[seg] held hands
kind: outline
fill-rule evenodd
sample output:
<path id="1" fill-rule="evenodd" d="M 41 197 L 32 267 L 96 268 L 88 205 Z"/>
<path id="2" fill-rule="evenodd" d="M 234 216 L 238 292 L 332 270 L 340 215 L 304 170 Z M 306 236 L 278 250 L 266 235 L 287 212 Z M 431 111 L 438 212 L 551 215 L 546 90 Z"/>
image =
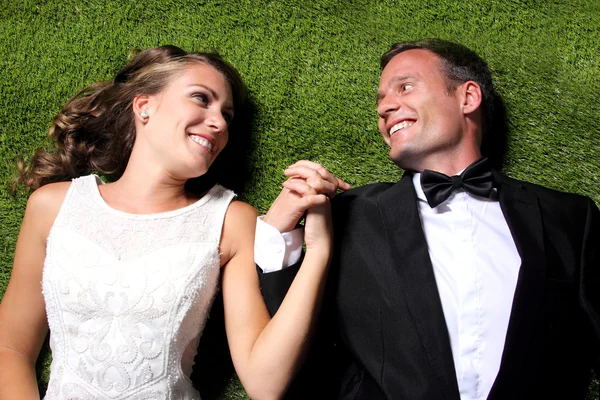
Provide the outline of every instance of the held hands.
<path id="1" fill-rule="evenodd" d="M 348 184 L 333 175 L 325 168 L 319 164 L 311 161 L 301 160 L 287 168 L 283 173 L 290 178 L 282 184 L 283 189 L 268 211 L 263 221 L 273 226 L 283 233 L 293 230 L 309 208 L 326 204 L 328 198 L 334 198 L 337 189 L 346 190 L 350 188 Z"/>
<path id="2" fill-rule="evenodd" d="M 275 227 L 281 232 L 287 232 L 293 230 L 306 212 L 307 214 L 305 229 L 305 239 L 307 246 L 307 250 L 323 244 L 328 246 L 331 239 L 331 223 L 329 199 L 334 197 L 338 189 L 348 190 L 351 186 L 335 176 L 318 163 L 302 160 L 288 167 L 283 173 L 290 178 L 283 183 L 283 189 L 265 216 L 263 221 Z M 326 243 L 319 243 L 322 239 Z"/>

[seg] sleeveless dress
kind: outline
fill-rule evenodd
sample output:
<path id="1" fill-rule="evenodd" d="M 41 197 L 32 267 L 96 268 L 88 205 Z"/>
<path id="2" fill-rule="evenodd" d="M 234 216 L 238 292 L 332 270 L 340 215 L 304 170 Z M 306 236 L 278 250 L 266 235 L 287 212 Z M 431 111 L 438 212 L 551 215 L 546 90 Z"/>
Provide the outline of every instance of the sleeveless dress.
<path id="1" fill-rule="evenodd" d="M 63 399 L 129 399 L 133 400 L 168 399 L 200 399 L 189 378 L 198 342 L 217 288 L 220 271 L 219 244 L 225 213 L 235 194 L 216 184 L 204 197 L 187 207 L 162 213 L 141 215 L 130 214 L 110 208 L 101 197 L 97 185 L 102 183 L 96 175 L 90 175 L 73 180 L 48 237 L 42 284 L 49 326 L 52 357 L 46 400 Z"/>

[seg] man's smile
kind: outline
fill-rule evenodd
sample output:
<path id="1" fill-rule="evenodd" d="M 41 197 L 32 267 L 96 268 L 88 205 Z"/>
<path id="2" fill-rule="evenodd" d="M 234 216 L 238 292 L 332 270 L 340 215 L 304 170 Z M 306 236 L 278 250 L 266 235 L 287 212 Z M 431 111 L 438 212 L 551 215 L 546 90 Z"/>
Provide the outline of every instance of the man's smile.
<path id="1" fill-rule="evenodd" d="M 397 132 L 413 125 L 416 121 L 410 120 L 404 120 L 392 126 L 389 130 L 389 135 L 390 137 Z"/>

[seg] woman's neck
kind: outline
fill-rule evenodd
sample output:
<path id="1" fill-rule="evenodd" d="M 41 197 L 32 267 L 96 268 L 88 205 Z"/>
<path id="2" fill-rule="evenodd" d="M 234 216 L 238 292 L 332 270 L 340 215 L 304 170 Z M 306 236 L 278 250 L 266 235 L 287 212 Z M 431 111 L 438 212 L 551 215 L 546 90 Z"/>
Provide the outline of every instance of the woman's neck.
<path id="1" fill-rule="evenodd" d="M 150 167 L 142 170 L 133 167 L 130 163 L 120 179 L 112 183 L 100 186 L 100 192 L 104 200 L 112 207 L 126 212 L 144 214 L 168 211 L 184 207 L 199 199 L 185 191 L 185 180 L 179 180 L 172 177 L 163 171 L 159 171 Z"/>

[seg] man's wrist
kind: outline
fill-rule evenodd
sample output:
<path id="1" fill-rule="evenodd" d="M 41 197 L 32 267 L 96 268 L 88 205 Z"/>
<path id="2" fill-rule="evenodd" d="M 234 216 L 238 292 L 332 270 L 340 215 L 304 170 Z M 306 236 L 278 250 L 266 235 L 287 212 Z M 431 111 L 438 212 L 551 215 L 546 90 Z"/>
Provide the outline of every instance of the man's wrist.
<path id="1" fill-rule="evenodd" d="M 297 228 L 289 232 L 280 233 L 275 227 L 263 221 L 263 217 L 258 217 L 257 221 L 255 241 L 255 262 L 265 273 L 277 271 L 297 263 L 302 254 L 303 232 L 303 228 Z"/>

